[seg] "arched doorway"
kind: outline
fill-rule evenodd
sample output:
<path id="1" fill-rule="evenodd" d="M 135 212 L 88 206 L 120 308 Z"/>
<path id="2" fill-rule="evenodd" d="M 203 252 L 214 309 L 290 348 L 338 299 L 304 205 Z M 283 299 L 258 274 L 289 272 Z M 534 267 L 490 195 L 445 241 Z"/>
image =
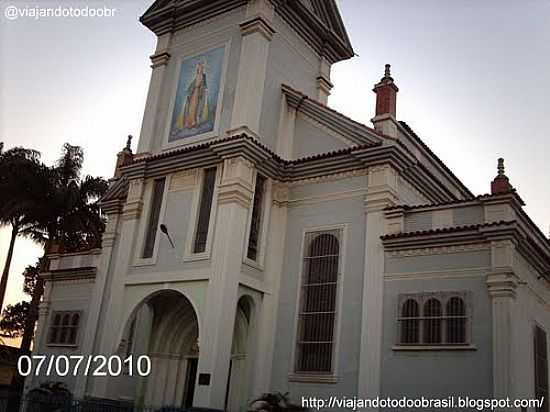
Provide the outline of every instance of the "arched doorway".
<path id="1" fill-rule="evenodd" d="M 253 322 L 254 305 L 252 299 L 248 296 L 243 296 L 238 300 L 234 329 L 231 354 L 231 359 L 227 391 L 225 405 L 225 410 L 229 412 L 238 412 L 247 410 L 248 396 L 249 398 L 250 382 L 249 378 L 250 372 L 250 354 L 251 326 Z"/>
<path id="2" fill-rule="evenodd" d="M 119 395 L 134 399 L 136 405 L 159 407 L 168 405 L 188 407 L 192 406 L 197 371 L 199 326 L 195 311 L 189 300 L 179 292 L 171 290 L 163 290 L 150 295 L 139 304 L 128 319 L 118 351 L 125 356 L 133 355 L 135 358 L 141 355 L 148 355 L 151 360 L 151 375 L 142 378 L 126 376 L 118 386 Z"/>

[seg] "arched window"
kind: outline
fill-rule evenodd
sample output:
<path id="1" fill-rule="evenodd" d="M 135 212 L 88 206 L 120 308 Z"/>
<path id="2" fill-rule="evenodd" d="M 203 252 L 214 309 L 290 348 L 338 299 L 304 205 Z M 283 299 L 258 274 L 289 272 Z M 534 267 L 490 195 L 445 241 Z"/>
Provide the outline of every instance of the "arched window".
<path id="1" fill-rule="evenodd" d="M 400 343 L 405 344 L 418 344 L 419 342 L 420 321 L 419 314 L 419 306 L 416 300 L 412 299 L 407 299 L 402 306 L 400 323 L 401 333 Z"/>
<path id="2" fill-rule="evenodd" d="M 455 296 L 449 299 L 446 305 L 446 343 L 451 344 L 461 344 L 466 343 L 466 323 L 467 321 L 465 304 L 463 299 Z"/>
<path id="3" fill-rule="evenodd" d="M 424 323 L 423 334 L 423 343 L 428 344 L 438 344 L 442 343 L 442 329 L 441 325 L 442 321 L 442 310 L 440 301 L 434 298 L 430 298 L 424 303 L 423 312 Z"/>
<path id="4" fill-rule="evenodd" d="M 299 318 L 296 367 L 296 372 L 320 372 L 328 373 L 332 371 L 332 364 L 338 283 L 339 254 L 340 250 L 339 244 L 340 232 L 336 231 L 310 233 L 306 235 L 306 256 L 304 256 L 304 268 Z"/>

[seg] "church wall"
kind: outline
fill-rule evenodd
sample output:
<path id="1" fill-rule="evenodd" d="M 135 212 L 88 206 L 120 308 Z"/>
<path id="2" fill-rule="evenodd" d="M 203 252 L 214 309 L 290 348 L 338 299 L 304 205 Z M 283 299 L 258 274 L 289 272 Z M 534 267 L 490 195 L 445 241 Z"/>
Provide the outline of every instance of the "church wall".
<path id="1" fill-rule="evenodd" d="M 89 280 L 82 280 L 60 281 L 49 284 L 50 294 L 50 304 L 47 319 L 43 331 L 44 335 L 40 337 L 39 350 L 35 354 L 45 355 L 49 358 L 51 356 L 64 356 L 77 355 L 81 354 L 81 348 L 88 317 L 89 304 L 94 284 L 94 279 Z M 77 342 L 75 346 L 48 345 L 49 328 L 57 311 L 61 311 L 80 312 L 79 330 L 77 336 Z M 67 376 L 59 376 L 55 375 L 55 380 L 64 382 L 71 391 L 74 387 L 77 378 L 70 374 Z M 43 382 L 51 381 L 53 377 L 41 372 L 40 376 L 32 378 L 32 387 L 37 387 Z"/>
<path id="2" fill-rule="evenodd" d="M 301 115 L 297 115 L 294 136 L 293 158 L 306 157 L 316 153 L 323 153 L 345 148 L 351 146 L 340 138 L 340 139 L 330 134 L 320 126 L 313 123 L 313 121 L 308 119 Z"/>
<path id="3" fill-rule="evenodd" d="M 405 396 L 416 398 L 420 396 L 440 398 L 452 395 L 466 395 L 472 398 L 489 398 L 492 392 L 492 308 L 486 285 L 486 275 L 490 269 L 490 250 L 406 257 L 390 257 L 386 253 L 386 260 L 384 288 L 384 306 L 381 392 L 382 396 L 400 397 Z M 400 295 L 430 292 L 456 292 L 467 291 L 466 299 L 471 309 L 470 327 L 472 350 L 401 350 L 393 348 L 398 342 L 398 309 Z"/>
<path id="4" fill-rule="evenodd" d="M 240 54 L 241 35 L 239 25 L 243 20 L 245 15 L 245 8 L 242 7 L 179 31 L 175 33 L 168 51 L 171 55 L 161 90 L 161 98 L 158 105 L 154 130 L 155 137 L 152 147 L 152 152 L 159 152 L 166 144 L 172 118 L 172 113 L 179 74 L 181 59 L 221 46 L 229 42 L 229 55 L 225 69 L 225 80 L 221 86 L 224 87 L 221 113 L 219 123 L 218 136 L 223 136 L 230 126 Z M 178 140 L 178 144 L 187 144 L 189 138 Z"/>
<path id="5" fill-rule="evenodd" d="M 516 289 L 516 299 L 513 308 L 513 313 L 512 326 L 513 324 L 511 363 L 514 379 L 513 396 L 520 398 L 529 398 L 534 396 L 534 348 L 533 339 L 535 326 L 541 327 L 550 336 L 550 310 L 548 306 L 550 302 L 550 294 L 546 288 L 541 287 L 540 283 L 545 281 L 538 279 L 539 273 L 516 251 L 514 258 L 514 272 L 523 282 Z"/>
<path id="6" fill-rule="evenodd" d="M 365 187 L 366 176 L 359 176 L 345 180 L 291 187 L 289 197 L 288 218 L 284 265 L 282 274 L 276 334 L 277 343 L 275 347 L 271 386 L 271 390 L 284 392 L 289 391 L 292 398 L 297 400 L 301 396 L 327 396 L 336 394 L 348 396 L 356 395 L 357 387 L 361 321 L 361 305 L 364 265 L 365 231 L 364 194 L 358 190 Z M 306 231 L 337 227 L 343 225 L 342 253 L 341 262 L 343 266 L 339 280 L 343 298 L 339 302 L 337 307 L 338 315 L 336 330 L 337 341 L 335 358 L 337 382 L 331 384 L 315 382 L 298 382 L 288 378 L 294 371 L 292 360 L 296 338 L 295 334 L 301 274 L 303 239 Z M 329 199 L 320 200 L 322 194 L 339 192 L 353 192 L 349 198 Z"/>
<path id="7" fill-rule="evenodd" d="M 316 98 L 316 79 L 319 74 L 319 58 L 313 50 L 309 48 L 301 38 L 276 14 L 274 18 L 273 26 L 276 32 L 271 41 L 268 60 L 260 128 L 260 134 L 263 142 L 275 151 L 278 126 L 280 116 L 282 95 L 281 84 L 287 84 L 312 98 Z M 314 147 L 310 149 L 313 153 Z"/>
<path id="8" fill-rule="evenodd" d="M 141 262 L 139 258 L 143 247 L 143 236 L 148 218 L 148 204 L 151 200 L 147 189 L 144 198 L 144 207 L 141 215 L 139 228 L 136 234 L 136 246 L 134 250 L 134 261 L 129 270 L 129 276 L 153 274 L 158 278 L 162 272 L 168 276 L 174 272 L 181 272 L 180 279 L 185 277 L 184 271 L 193 271 L 204 272 L 209 266 L 209 261 L 207 257 L 199 260 L 193 260 L 190 252 L 192 245 L 197 212 L 196 210 L 200 195 L 201 188 L 200 183 L 200 170 L 196 169 L 182 174 L 177 173 L 167 177 L 166 183 L 165 196 L 158 223 L 165 223 L 176 248 L 172 248 L 165 234 L 158 232 L 158 253 L 152 262 Z M 215 201 L 210 221 L 213 226 L 216 206 Z M 152 185 L 152 181 L 147 182 L 148 187 Z"/>

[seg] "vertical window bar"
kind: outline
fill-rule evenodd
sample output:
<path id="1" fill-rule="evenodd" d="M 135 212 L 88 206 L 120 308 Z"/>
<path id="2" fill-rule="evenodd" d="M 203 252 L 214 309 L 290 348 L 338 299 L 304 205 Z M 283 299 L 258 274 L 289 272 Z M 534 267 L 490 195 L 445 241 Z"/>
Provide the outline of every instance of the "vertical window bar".
<path id="1" fill-rule="evenodd" d="M 205 251 L 206 247 L 209 228 L 212 203 L 215 184 L 216 172 L 216 168 L 210 168 L 204 170 L 204 178 L 199 208 L 199 213 L 197 221 L 196 233 L 193 250 L 194 253 L 201 253 Z"/>
<path id="2" fill-rule="evenodd" d="M 247 253 L 247 257 L 252 260 L 257 260 L 259 238 L 260 234 L 262 213 L 262 208 L 266 178 L 259 174 L 257 174 L 254 193 L 253 207 Z"/>
<path id="3" fill-rule="evenodd" d="M 156 239 L 157 230 L 159 222 L 160 212 L 164 190 L 165 178 L 155 179 L 153 189 L 151 200 L 151 206 L 149 215 L 147 228 L 143 252 L 143 258 L 148 258 L 152 257 Z"/>

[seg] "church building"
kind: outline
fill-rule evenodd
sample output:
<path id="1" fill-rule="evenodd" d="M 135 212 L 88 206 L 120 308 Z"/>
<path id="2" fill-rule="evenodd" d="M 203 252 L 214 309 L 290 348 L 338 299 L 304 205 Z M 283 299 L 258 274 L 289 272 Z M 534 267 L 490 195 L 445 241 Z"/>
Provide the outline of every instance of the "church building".
<path id="1" fill-rule="evenodd" d="M 397 114 L 398 88 L 387 64 L 373 90 L 377 98 L 370 127 L 328 107 L 332 65 L 355 56 L 335 0 L 156 0 L 139 20 L 158 37 L 138 147 L 133 152 L 130 143 L 118 154 L 115 173 L 101 204 L 107 223 L 100 248 L 74 253 L 51 249 L 35 344 L 34 354 L 132 357 L 138 365 L 123 364 L 122 373 L 28 377 L 27 390 L 49 380 L 64 381 L 77 399 L 102 398 L 151 407 L 207 407 L 235 412 L 248 410 L 250 401 L 267 392 L 286 392 L 298 404 L 303 397 L 408 397 L 533 398 L 548 397 L 547 335 L 550 331 L 550 242 L 523 210 L 524 203 L 507 176 L 502 159 L 495 159 L 495 176 L 486 176 L 488 193 L 475 196 Z"/>

